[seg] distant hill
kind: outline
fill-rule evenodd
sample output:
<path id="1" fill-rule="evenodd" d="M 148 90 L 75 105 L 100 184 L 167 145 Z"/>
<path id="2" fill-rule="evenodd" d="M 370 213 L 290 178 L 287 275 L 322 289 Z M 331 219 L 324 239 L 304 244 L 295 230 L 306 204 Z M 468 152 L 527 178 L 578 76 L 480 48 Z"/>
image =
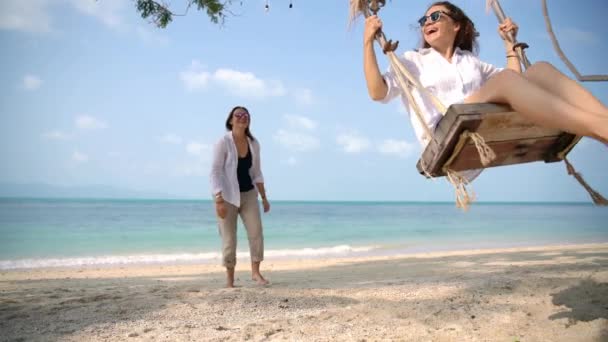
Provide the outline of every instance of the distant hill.
<path id="1" fill-rule="evenodd" d="M 11 183 L 0 183 L 0 197 L 16 197 L 39 198 L 118 198 L 141 199 L 145 198 L 156 199 L 166 199 L 183 198 L 183 196 L 177 196 L 166 193 L 134 190 L 102 185 L 78 186 L 66 186 L 54 185 L 43 183 L 29 183 L 25 184 Z"/>

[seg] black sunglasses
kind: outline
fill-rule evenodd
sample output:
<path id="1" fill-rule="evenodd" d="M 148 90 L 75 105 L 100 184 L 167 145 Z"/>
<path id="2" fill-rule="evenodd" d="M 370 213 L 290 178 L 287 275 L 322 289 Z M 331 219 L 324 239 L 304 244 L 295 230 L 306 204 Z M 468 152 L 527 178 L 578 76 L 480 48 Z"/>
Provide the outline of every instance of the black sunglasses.
<path id="1" fill-rule="evenodd" d="M 421 17 L 418 21 L 420 28 L 421 26 L 422 28 L 430 17 L 431 23 L 437 22 L 440 18 L 441 18 L 442 14 L 447 16 L 451 18 L 451 16 L 447 13 L 443 11 L 439 10 L 434 12 L 433 12 L 427 16 L 426 15 Z"/>
<path id="2" fill-rule="evenodd" d="M 233 114 L 236 118 L 241 119 L 241 118 L 245 118 L 249 119 L 250 116 L 248 112 L 237 112 Z"/>

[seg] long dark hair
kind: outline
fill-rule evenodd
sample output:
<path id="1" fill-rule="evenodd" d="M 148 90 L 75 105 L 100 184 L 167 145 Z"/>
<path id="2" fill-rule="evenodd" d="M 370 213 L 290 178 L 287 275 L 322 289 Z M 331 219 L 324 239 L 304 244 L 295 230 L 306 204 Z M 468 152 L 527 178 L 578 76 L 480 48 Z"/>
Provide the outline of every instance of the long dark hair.
<path id="1" fill-rule="evenodd" d="M 225 126 L 228 131 L 232 131 L 233 126 L 232 128 L 231 120 L 235 111 L 238 109 L 241 109 L 249 113 L 248 109 L 242 106 L 236 106 L 230 111 L 228 116 L 226 120 Z M 248 126 L 245 130 L 245 133 L 247 137 L 248 137 L 252 140 L 255 140 L 254 136 L 250 133 L 251 115 L 250 117 Z"/>
<path id="2" fill-rule="evenodd" d="M 472 52 L 476 54 L 478 51 L 478 47 L 477 38 L 479 34 L 476 30 L 474 24 L 468 16 L 457 6 L 448 1 L 438 1 L 429 6 L 429 9 L 434 6 L 444 6 L 452 19 L 457 23 L 460 24 L 460 28 L 455 38 L 453 47 Z M 431 46 L 423 39 L 423 48 L 428 48 Z"/>

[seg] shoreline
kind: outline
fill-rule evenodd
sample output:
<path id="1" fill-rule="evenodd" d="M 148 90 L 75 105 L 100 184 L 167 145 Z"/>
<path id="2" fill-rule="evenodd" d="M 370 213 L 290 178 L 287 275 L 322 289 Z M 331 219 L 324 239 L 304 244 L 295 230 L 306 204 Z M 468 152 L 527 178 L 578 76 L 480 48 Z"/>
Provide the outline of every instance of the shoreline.
<path id="1" fill-rule="evenodd" d="M 270 262 L 280 264 L 290 264 L 297 261 L 313 261 L 336 262 L 370 260 L 378 260 L 400 258 L 438 257 L 462 255 L 473 255 L 491 253 L 515 253 L 523 251 L 535 251 L 557 249 L 599 248 L 608 246 L 608 242 L 599 242 L 597 243 L 581 243 L 525 245 L 502 247 L 493 246 L 474 248 L 461 248 L 439 247 L 434 248 L 409 246 L 411 247 L 398 248 L 371 246 L 351 246 L 345 245 L 326 248 L 310 248 L 310 250 L 321 250 L 347 247 L 352 250 L 349 255 L 339 251 L 332 254 L 308 255 L 273 255 L 272 250 L 266 256 L 263 265 Z M 196 253 L 114 255 L 82 257 L 47 258 L 10 259 L 0 261 L 0 274 L 13 271 L 44 270 L 96 269 L 156 267 L 191 266 L 213 267 L 221 264 L 221 256 L 219 252 L 204 252 Z M 38 262 L 56 264 L 48 266 L 1 267 L 2 263 L 16 263 L 19 262 Z M 249 263 L 249 253 L 245 251 L 238 251 L 238 263 Z M 157 259 L 159 256 L 169 261 L 136 261 L 148 258 Z M 122 261 L 104 262 L 99 260 L 120 260 L 126 258 L 127 262 Z M 69 261 L 75 264 L 65 265 L 60 264 Z M 76 263 L 87 259 L 89 263 Z M 208 256 L 203 259 L 197 258 L 202 255 Z M 307 250 L 304 248 L 293 251 Z M 274 250 L 280 252 L 286 250 Z"/>
<path id="2" fill-rule="evenodd" d="M 528 252 L 548 253 L 558 251 L 578 251 L 592 249 L 608 249 L 608 243 L 591 243 L 577 244 L 568 244 L 544 245 L 500 248 L 486 248 L 430 251 L 379 255 L 369 254 L 361 255 L 330 257 L 325 256 L 311 257 L 292 257 L 266 258 L 262 263 L 262 270 L 269 267 L 275 270 L 291 270 L 314 269 L 345 264 L 354 264 L 364 262 L 373 262 L 388 261 L 400 259 L 426 259 L 452 257 L 467 257 L 500 254 L 514 254 Z M 0 280 L 5 280 L 4 276 L 17 273 L 46 274 L 55 272 L 66 273 L 76 272 L 82 276 L 90 276 L 89 272 L 110 272 L 117 269 L 133 272 L 130 276 L 137 276 L 139 269 L 145 273 L 154 272 L 171 272 L 175 269 L 194 269 L 203 273 L 223 272 L 224 268 L 220 264 L 219 259 L 200 262 L 136 263 L 63 266 L 37 267 L 6 269 L 0 269 Z M 243 257 L 239 256 L 236 271 L 249 269 L 249 255 Z M 72 278 L 79 278 L 77 274 Z"/>
<path id="3" fill-rule="evenodd" d="M 397 248 L 376 248 L 372 246 L 358 247 L 347 246 L 352 249 L 372 249 L 353 252 L 349 255 L 344 255 L 340 252 L 336 252 L 337 255 L 294 255 L 266 256 L 263 266 L 269 263 L 280 265 L 291 265 L 295 262 L 309 261 L 326 263 L 388 260 L 398 258 L 421 258 L 506 253 L 514 253 L 528 251 L 548 251 L 556 249 L 564 250 L 608 247 L 608 242 L 600 242 L 598 243 L 572 243 L 550 244 L 525 244 L 517 246 L 502 247 L 492 246 L 475 248 L 451 249 L 440 246 L 435 248 L 421 247 Z M 201 260 L 138 261 L 86 264 L 41 266 L 0 268 L 0 275 L 9 272 L 24 272 L 40 270 L 70 270 L 79 269 L 83 270 L 92 269 L 174 267 L 200 267 L 204 268 L 218 266 L 221 262 L 220 252 L 203 252 L 201 253 L 187 253 L 161 254 L 166 257 L 176 257 L 215 254 L 214 256 Z M 153 257 L 158 255 L 150 254 L 142 254 L 140 255 L 126 255 L 82 257 L 16 259 L 0 260 L 0 264 L 10 262 L 18 262 L 76 260 L 87 259 L 91 260 L 100 259 L 114 259 L 126 258 L 131 260 L 149 256 Z M 240 264 L 249 263 L 249 253 L 239 251 L 238 260 Z M 335 246 L 328 248 L 318 248 L 315 250 L 337 248 L 344 246 Z"/>
<path id="4" fill-rule="evenodd" d="M 55 268 L 0 271 L 0 340 L 123 341 L 165 340 L 172 341 L 204 340 L 209 341 L 274 340 L 356 341 L 367 340 L 444 341 L 458 340 L 527 341 L 608 341 L 608 244 L 595 244 L 423 253 L 397 256 L 293 260 L 285 261 L 267 260 L 262 267 L 263 275 L 272 282 L 270 286 L 258 286 L 252 282 L 248 263 L 237 264 L 235 289 L 226 289 L 224 269 L 219 265 L 154 265 L 95 268 Z"/>

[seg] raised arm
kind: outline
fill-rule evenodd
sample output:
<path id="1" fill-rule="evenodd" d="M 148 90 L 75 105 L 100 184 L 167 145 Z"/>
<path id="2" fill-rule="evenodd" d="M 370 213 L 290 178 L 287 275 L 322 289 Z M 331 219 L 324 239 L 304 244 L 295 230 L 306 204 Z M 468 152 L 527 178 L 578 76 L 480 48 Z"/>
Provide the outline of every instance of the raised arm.
<path id="1" fill-rule="evenodd" d="M 506 56 L 507 60 L 506 68 L 521 73 L 521 64 L 518 58 L 516 53 L 513 49 L 514 44 L 509 37 L 509 32 L 511 33 L 511 37 L 515 40 L 517 35 L 518 30 L 518 26 L 510 18 L 506 18 L 504 22 L 500 24 L 498 30 L 499 34 L 503 40 L 506 52 Z"/>
<path id="2" fill-rule="evenodd" d="M 372 15 L 365 19 L 364 40 L 364 71 L 369 95 L 374 100 L 381 100 L 385 98 L 388 92 L 388 88 L 383 77 L 378 65 L 374 48 L 374 39 L 377 32 L 382 27 L 382 23 L 376 15 Z"/>

